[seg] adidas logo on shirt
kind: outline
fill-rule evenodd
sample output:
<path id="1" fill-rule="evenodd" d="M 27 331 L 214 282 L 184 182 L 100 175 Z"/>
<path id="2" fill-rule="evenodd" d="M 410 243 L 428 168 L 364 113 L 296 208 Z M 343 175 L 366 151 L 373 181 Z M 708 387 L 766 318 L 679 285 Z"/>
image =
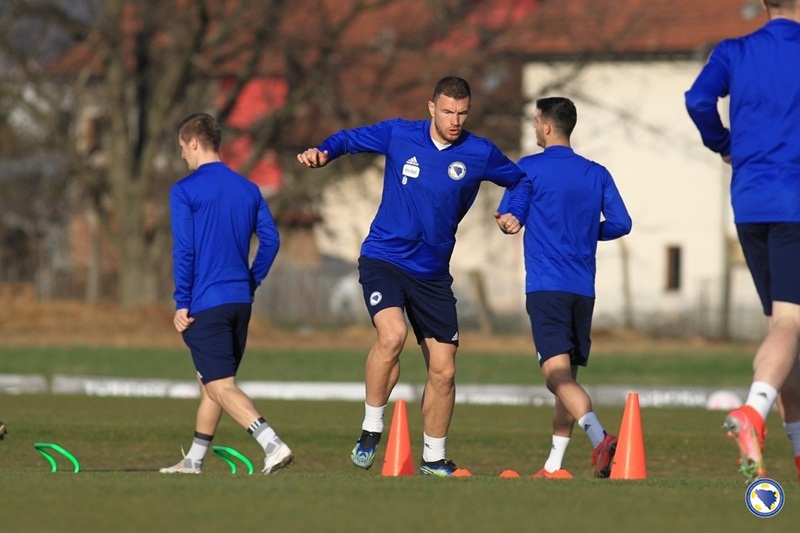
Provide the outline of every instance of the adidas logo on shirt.
<path id="1" fill-rule="evenodd" d="M 402 184 L 405 185 L 407 184 L 409 178 L 415 179 L 419 177 L 420 173 L 420 169 L 417 157 L 413 156 L 407 160 L 403 167 L 402 172 Z"/>

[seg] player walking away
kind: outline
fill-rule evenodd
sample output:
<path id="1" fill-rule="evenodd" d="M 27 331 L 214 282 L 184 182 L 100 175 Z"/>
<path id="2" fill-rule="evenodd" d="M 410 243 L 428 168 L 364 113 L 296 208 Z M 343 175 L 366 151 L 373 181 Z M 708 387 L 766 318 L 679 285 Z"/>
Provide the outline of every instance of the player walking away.
<path id="1" fill-rule="evenodd" d="M 162 473 L 199 473 L 223 411 L 227 413 L 253 436 L 265 452 L 263 473 L 268 474 L 286 466 L 293 461 L 292 452 L 255 408 L 251 400 L 238 386 L 235 379 L 245 348 L 254 292 L 266 276 L 278 252 L 279 236 L 271 214 L 257 186 L 222 163 L 219 156 L 221 133 L 216 120 L 208 114 L 193 114 L 183 120 L 178 129 L 182 157 L 193 172 L 172 186 L 170 194 L 176 310 L 173 324 L 191 351 L 200 390 L 200 404 L 197 412 L 194 438 L 191 447 L 183 460 L 171 467 L 160 469 Z M 254 233 L 258 239 L 258 248 L 251 267 L 249 263 L 250 243 Z"/>
<path id="2" fill-rule="evenodd" d="M 709 60 L 686 95 L 687 111 L 699 130 L 704 144 L 732 166 L 731 198 L 738 237 L 769 324 L 769 331 L 755 355 L 753 365 L 753 380 L 744 406 L 727 414 L 723 427 L 739 446 L 741 470 L 748 479 L 766 476 L 763 455 L 766 417 L 778 397 L 786 430 L 793 447 L 800 481 L 800 369 L 798 363 L 800 340 L 800 96 L 800 0 L 761 0 L 770 20 L 761 29 L 744 37 L 722 41 L 713 51 Z M 730 129 L 724 128 L 717 108 L 718 99 L 730 95 Z"/>
<path id="3" fill-rule="evenodd" d="M 586 433 L 593 447 L 592 464 L 595 469 L 595 477 L 608 478 L 618 438 L 606 432 L 593 410 L 590 397 L 576 381 L 579 367 L 587 365 L 591 345 L 590 334 L 595 295 L 596 253 L 598 241 L 616 239 L 631 232 L 631 220 L 613 179 L 606 168 L 575 153 L 571 147 L 570 137 L 577 121 L 577 112 L 573 102 L 563 96 L 537 100 L 534 122 L 537 144 L 545 149 L 542 153 L 524 157 L 517 163 L 531 180 L 533 188 L 524 220 L 524 255 L 526 274 L 526 305 L 539 364 L 548 388 L 555 396 L 551 452 L 543 468 L 531 477 L 571 479 L 571 474 L 561 466 L 576 421 Z M 499 212 L 520 193 L 513 191 L 505 193 Z"/>
<path id="4" fill-rule="evenodd" d="M 366 402 L 361 435 L 351 453 L 351 460 L 358 467 L 367 469 L 372 466 L 383 429 L 383 417 L 387 402 L 400 374 L 400 355 L 407 336 L 406 313 L 422 352 L 428 372 L 421 405 L 424 422 L 424 450 L 420 470 L 424 475 L 450 476 L 458 467 L 445 456 L 445 443 L 453 412 L 455 395 L 455 357 L 458 344 L 458 324 L 449 263 L 454 247 L 457 226 L 476 198 L 481 182 L 487 180 L 507 188 L 529 188 L 523 172 L 489 141 L 464 130 L 471 102 L 470 86 L 459 77 L 445 77 L 438 82 L 428 107 L 432 119 L 415 121 L 392 119 L 370 126 L 340 131 L 324 140 L 319 147 L 308 149 L 296 156 L 301 163 L 313 168 L 321 167 L 347 153 L 373 152 L 386 156 L 382 200 L 361 250 L 359 273 L 366 305 L 376 329 L 377 337 L 367 356 L 365 374 Z M 521 200 L 511 204 L 502 221 L 510 232 L 520 231 L 519 217 L 525 206 Z"/>

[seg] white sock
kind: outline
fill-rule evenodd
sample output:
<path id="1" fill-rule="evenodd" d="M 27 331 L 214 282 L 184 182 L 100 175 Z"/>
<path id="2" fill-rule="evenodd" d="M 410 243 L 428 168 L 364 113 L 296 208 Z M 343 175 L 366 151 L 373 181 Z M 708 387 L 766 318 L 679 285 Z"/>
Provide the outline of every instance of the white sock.
<path id="1" fill-rule="evenodd" d="M 606 433 L 602 425 L 594 412 L 590 411 L 581 417 L 578 421 L 579 426 L 585 431 L 590 441 L 593 448 L 597 447 L 603 440 Z"/>
<path id="2" fill-rule="evenodd" d="M 766 420 L 769 412 L 776 400 L 778 393 L 776 389 L 764 382 L 752 382 L 745 404 L 750 406 L 758 412 L 762 417 L 762 419 Z"/>
<path id="3" fill-rule="evenodd" d="M 211 441 L 211 436 L 206 435 L 195 432 L 192 444 L 188 452 L 185 457 L 190 459 L 198 466 L 202 465 L 205 456 L 209 448 Z"/>
<path id="4" fill-rule="evenodd" d="M 383 418 L 386 405 L 379 407 L 372 407 L 365 402 L 365 414 L 362 426 L 362 430 L 380 433 L 383 431 Z"/>
<path id="5" fill-rule="evenodd" d="M 795 422 L 791 422 L 784 425 L 786 432 L 792 446 L 793 451 L 795 457 L 800 456 L 800 421 Z"/>
<path id="6" fill-rule="evenodd" d="M 424 433 L 423 434 L 424 438 L 423 461 L 428 462 L 434 462 L 445 458 L 446 436 L 441 438 L 433 438 Z"/>
<path id="7" fill-rule="evenodd" d="M 266 455 L 268 455 L 275 451 L 275 449 L 283 443 L 274 430 L 263 418 L 260 418 L 251 425 L 249 430 L 248 430 L 261 446 L 264 450 Z"/>
<path id="8" fill-rule="evenodd" d="M 567 448 L 570 441 L 570 437 L 564 437 L 553 435 L 552 438 L 552 444 L 550 453 L 548 458 L 544 465 L 545 470 L 552 473 L 562 468 L 562 462 Z"/>

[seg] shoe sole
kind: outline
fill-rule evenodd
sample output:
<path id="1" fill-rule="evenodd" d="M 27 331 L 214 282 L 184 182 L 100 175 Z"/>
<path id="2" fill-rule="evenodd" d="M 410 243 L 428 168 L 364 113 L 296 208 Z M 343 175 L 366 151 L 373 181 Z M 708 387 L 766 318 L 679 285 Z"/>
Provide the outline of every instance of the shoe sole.
<path id="1" fill-rule="evenodd" d="M 351 461 L 353 465 L 360 469 L 369 470 L 374 463 L 374 459 L 370 462 L 367 464 L 360 464 L 355 458 L 351 457 Z"/>
<path id="2" fill-rule="evenodd" d="M 199 474 L 202 472 L 199 470 L 192 471 L 182 470 L 160 469 L 159 472 L 165 474 Z"/>
<path id="3" fill-rule="evenodd" d="M 754 429 L 750 427 L 751 438 L 755 445 L 758 455 L 755 459 L 752 455 L 742 444 L 740 439 L 741 427 L 739 420 L 733 417 L 727 417 L 722 427 L 726 432 L 726 436 L 734 440 L 739 450 L 739 461 L 740 465 L 739 470 L 741 474 L 745 477 L 747 481 L 752 481 L 757 478 L 764 477 L 766 473 L 763 462 L 763 457 L 760 452 L 760 447 L 757 440 Z"/>
<path id="4" fill-rule="evenodd" d="M 454 473 L 447 473 L 446 471 L 427 469 L 420 469 L 420 474 L 425 475 L 437 477 L 451 477 Z"/>
<path id="5" fill-rule="evenodd" d="M 373 450 L 371 457 L 367 457 L 365 453 L 361 456 L 356 453 L 358 446 L 352 450 L 350 459 L 354 466 L 366 470 L 370 469 L 374 464 L 376 454 Z M 362 462 L 358 462 L 363 456 L 366 460 Z"/>
<path id="6" fill-rule="evenodd" d="M 289 454 L 289 455 L 276 464 L 270 467 L 269 470 L 263 470 L 262 473 L 264 475 L 274 473 L 279 470 L 289 466 L 294 460 L 293 454 Z"/>

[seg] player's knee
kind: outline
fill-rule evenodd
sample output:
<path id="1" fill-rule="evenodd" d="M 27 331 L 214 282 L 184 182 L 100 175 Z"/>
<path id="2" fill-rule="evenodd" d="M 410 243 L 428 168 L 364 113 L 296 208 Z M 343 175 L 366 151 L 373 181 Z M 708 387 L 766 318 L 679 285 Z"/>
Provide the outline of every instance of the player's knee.
<path id="1" fill-rule="evenodd" d="M 403 347 L 404 346 L 407 334 L 406 330 L 403 328 L 391 327 L 393 328 L 385 328 L 378 332 L 378 343 L 382 351 L 386 352 L 386 353 L 399 354 Z"/>
<path id="2" fill-rule="evenodd" d="M 206 384 L 206 392 L 209 398 L 215 402 L 220 404 L 224 403 L 225 400 L 231 387 L 225 380 L 218 380 L 216 381 L 212 381 Z"/>
<path id="3" fill-rule="evenodd" d="M 215 387 L 207 387 L 206 390 L 208 396 L 213 402 L 220 403 L 222 399 L 222 392 L 219 388 Z"/>
<path id="4" fill-rule="evenodd" d="M 560 382 L 554 380 L 548 379 L 545 382 L 547 389 L 553 394 L 557 396 L 558 396 L 558 391 L 560 383 Z"/>
<path id="5" fill-rule="evenodd" d="M 455 376 L 456 372 L 455 365 L 442 365 L 444 366 L 431 367 L 429 370 L 429 379 L 434 386 L 438 388 L 448 389 L 453 387 L 455 382 Z"/>
<path id="6" fill-rule="evenodd" d="M 575 382 L 572 376 L 569 372 L 554 372 L 546 376 L 546 381 L 545 379 L 546 386 L 550 392 L 557 395 L 560 388 L 566 385 L 569 385 Z"/>

